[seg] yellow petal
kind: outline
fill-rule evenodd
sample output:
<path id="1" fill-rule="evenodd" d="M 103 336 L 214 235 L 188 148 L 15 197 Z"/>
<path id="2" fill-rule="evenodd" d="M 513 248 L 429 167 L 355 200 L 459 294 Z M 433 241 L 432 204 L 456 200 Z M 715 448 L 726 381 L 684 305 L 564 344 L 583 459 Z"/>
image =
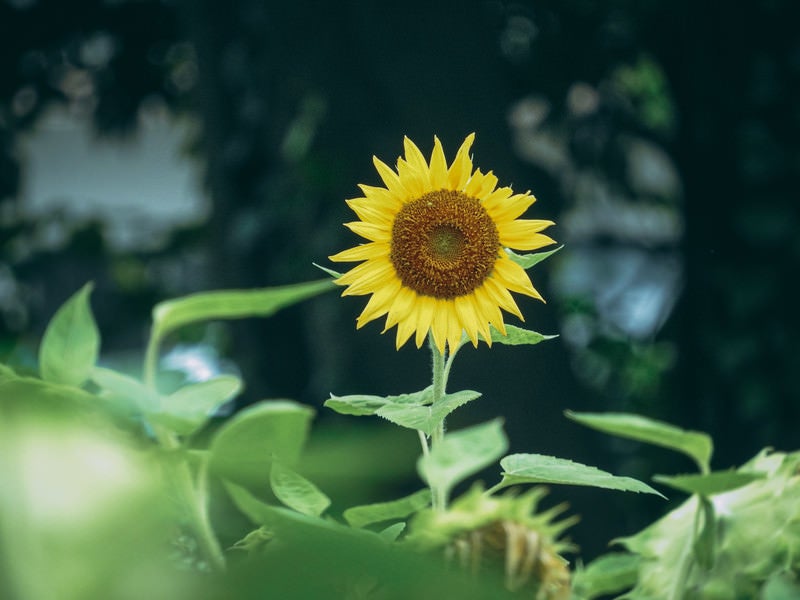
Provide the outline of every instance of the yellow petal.
<path id="1" fill-rule="evenodd" d="M 380 286 L 388 283 L 396 279 L 394 268 L 388 260 L 371 260 L 358 265 L 337 279 L 336 283 L 340 285 L 346 285 L 349 287 L 343 292 L 342 296 L 355 295 L 363 295 L 371 293 Z"/>
<path id="2" fill-rule="evenodd" d="M 421 296 L 417 298 L 418 306 L 417 313 L 416 336 L 415 341 L 417 348 L 421 348 L 423 343 L 426 338 L 431 326 L 435 312 L 436 304 L 436 300 L 428 296 Z"/>
<path id="3" fill-rule="evenodd" d="M 474 346 L 477 346 L 478 342 L 477 334 L 479 333 L 480 323 L 480 319 L 475 309 L 475 305 L 471 302 L 474 295 L 470 294 L 465 296 L 461 296 L 454 299 L 454 307 L 462 329 L 467 333 Z"/>
<path id="4" fill-rule="evenodd" d="M 527 193 L 525 194 L 516 194 L 504 199 L 499 196 L 492 196 L 483 202 L 483 206 L 495 222 L 502 221 L 512 221 L 524 213 L 535 201 L 535 197 Z"/>
<path id="5" fill-rule="evenodd" d="M 495 278 L 489 277 L 484 281 L 484 286 L 494 304 L 519 318 L 524 321 L 524 318 L 515 301 L 503 283 L 499 283 Z"/>
<path id="6" fill-rule="evenodd" d="M 448 183 L 448 177 L 446 160 L 442 146 L 439 138 L 434 136 L 434 147 L 431 155 L 429 173 L 430 171 L 430 184 L 433 189 L 438 189 L 445 188 Z"/>
<path id="7" fill-rule="evenodd" d="M 448 174 L 450 189 L 460 190 L 463 189 L 472 174 L 472 162 L 469 155 L 469 151 L 475 138 L 475 134 L 471 133 L 466 138 L 459 149 L 453 162 L 450 167 Z"/>
<path id="8" fill-rule="evenodd" d="M 406 200 L 413 200 L 423 195 L 426 191 L 430 191 L 429 175 L 427 169 L 427 164 L 422 170 L 411 165 L 403 159 L 399 159 L 397 164 L 399 177 L 402 182 L 407 193 Z"/>
<path id="9" fill-rule="evenodd" d="M 485 174 L 483 174 L 478 168 L 464 187 L 465 194 L 478 198 L 484 198 L 494 190 L 497 184 L 497 178 L 491 171 Z"/>
<path id="10" fill-rule="evenodd" d="M 541 296 L 533 286 L 525 270 L 519 265 L 507 258 L 502 258 L 495 263 L 495 275 L 505 287 L 509 290 L 543 300 Z"/>
<path id="11" fill-rule="evenodd" d="M 344 225 L 358 235 L 373 242 L 382 242 L 389 243 L 391 236 L 391 231 L 389 226 L 385 224 L 366 223 L 361 221 L 344 223 Z"/>
<path id="12" fill-rule="evenodd" d="M 417 294 L 409 288 L 401 286 L 391 302 L 391 306 L 389 311 L 384 329 L 384 332 L 396 324 L 407 319 L 414 309 Z"/>
<path id="13" fill-rule="evenodd" d="M 369 222 L 379 225 L 386 225 L 390 227 L 396 212 L 394 211 L 389 211 L 369 199 L 361 198 L 346 200 L 347 205 L 351 208 L 362 221 Z"/>
<path id="14" fill-rule="evenodd" d="M 398 174 L 382 161 L 376 157 L 373 157 L 373 163 L 381 178 L 389 191 L 390 191 L 400 199 L 403 200 L 408 196 Z"/>
<path id="15" fill-rule="evenodd" d="M 448 304 L 446 300 L 437 298 L 435 301 L 434 312 L 431 325 L 431 331 L 434 339 L 434 343 L 439 351 L 444 355 L 448 331 Z"/>
<path id="16" fill-rule="evenodd" d="M 428 165 L 422 153 L 412 140 L 405 136 L 404 141 L 405 159 L 412 168 L 418 171 L 423 171 L 427 172 L 428 168 Z"/>
<path id="17" fill-rule="evenodd" d="M 388 257 L 390 250 L 390 245 L 382 243 L 371 242 L 366 244 L 362 244 L 355 247 L 340 252 L 332 256 L 328 256 L 329 260 L 336 262 L 353 262 L 382 257 Z"/>
<path id="18" fill-rule="evenodd" d="M 369 322 L 387 313 L 391 305 L 391 302 L 400 286 L 399 280 L 390 283 L 376 290 L 370 298 L 366 306 L 357 319 L 357 329 L 359 329 Z"/>
<path id="19" fill-rule="evenodd" d="M 461 324 L 456 313 L 453 300 L 448 300 L 446 313 L 447 319 L 447 341 L 451 351 L 459 346 L 463 331 Z"/>
<path id="20" fill-rule="evenodd" d="M 545 235 L 537 233 L 554 224 L 552 221 L 540 220 L 516 220 L 511 222 L 498 224 L 498 232 L 501 245 L 515 249 L 522 250 L 531 250 L 540 248 L 551 243 L 555 243 L 552 239 Z"/>
<path id="21" fill-rule="evenodd" d="M 389 190 L 381 187 L 371 186 L 364 184 L 359 184 L 359 187 L 364 194 L 365 198 L 374 202 L 388 211 L 390 210 L 395 212 L 401 208 L 402 202 L 398 197 Z"/>

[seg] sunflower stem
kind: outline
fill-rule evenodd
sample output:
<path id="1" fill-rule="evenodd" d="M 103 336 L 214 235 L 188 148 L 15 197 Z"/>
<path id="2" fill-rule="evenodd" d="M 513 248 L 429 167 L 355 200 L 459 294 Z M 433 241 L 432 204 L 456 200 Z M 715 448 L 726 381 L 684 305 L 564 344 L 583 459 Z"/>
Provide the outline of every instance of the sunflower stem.
<path id="1" fill-rule="evenodd" d="M 446 360 L 445 353 L 440 352 L 431 334 L 429 334 L 429 342 L 432 354 L 432 384 L 433 392 L 432 405 L 435 405 L 445 397 L 445 391 L 451 363 Z M 429 482 L 432 498 L 432 505 L 435 510 L 444 511 L 447 505 L 447 499 L 446 490 L 434 482 Z M 444 419 L 432 430 L 430 451 L 433 451 L 443 440 L 445 433 Z"/>

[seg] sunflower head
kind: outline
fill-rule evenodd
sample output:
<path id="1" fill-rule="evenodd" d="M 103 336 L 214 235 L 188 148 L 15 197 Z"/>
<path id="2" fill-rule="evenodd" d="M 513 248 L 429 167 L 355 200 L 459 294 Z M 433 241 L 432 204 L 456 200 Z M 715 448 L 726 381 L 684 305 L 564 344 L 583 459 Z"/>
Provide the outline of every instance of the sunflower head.
<path id="1" fill-rule="evenodd" d="M 528 192 L 516 194 L 508 187 L 497 187 L 498 181 L 491 171 L 485 174 L 474 168 L 469 153 L 475 135 L 470 133 L 460 147 L 453 162 L 448 166 L 440 140 L 434 137 L 434 149 L 428 162 L 411 139 L 404 139 L 405 156 L 398 158 L 396 171 L 378 159 L 372 158 L 385 187 L 360 186 L 364 196 L 346 201 L 360 220 L 344 224 L 368 242 L 329 257 L 333 261 L 361 263 L 337 279 L 336 283 L 347 286 L 342 295 L 372 295 L 357 321 L 357 328 L 386 314 L 385 331 L 397 325 L 396 345 L 398 349 L 413 335 L 419 348 L 430 331 L 438 351 L 444 353 L 446 347 L 456 348 L 464 332 L 476 347 L 480 336 L 491 345 L 490 325 L 505 334 L 502 309 L 524 320 L 511 292 L 521 293 L 541 300 L 524 269 L 512 261 L 503 249 L 534 250 L 555 242 L 540 232 L 554 223 L 546 220 L 518 219 L 536 199 Z"/>

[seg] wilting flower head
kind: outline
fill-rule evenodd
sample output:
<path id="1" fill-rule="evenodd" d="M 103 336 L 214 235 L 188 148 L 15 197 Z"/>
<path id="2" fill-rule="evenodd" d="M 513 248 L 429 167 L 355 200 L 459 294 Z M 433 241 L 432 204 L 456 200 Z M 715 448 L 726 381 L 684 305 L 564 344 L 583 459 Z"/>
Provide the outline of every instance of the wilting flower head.
<path id="1" fill-rule="evenodd" d="M 498 180 L 491 171 L 485 174 L 473 167 L 469 152 L 475 135 L 469 134 L 448 168 L 441 142 L 434 137 L 434 147 L 429 163 L 410 139 L 404 138 L 405 157 L 398 158 L 396 172 L 376 157 L 372 160 L 386 187 L 359 186 L 365 196 L 346 201 L 361 220 L 344 224 L 369 242 L 329 257 L 334 261 L 346 262 L 363 261 L 335 281 L 348 287 L 342 295 L 372 295 L 357 321 L 357 328 L 383 315 L 387 315 L 385 331 L 397 325 L 396 345 L 398 349 L 414 334 L 417 347 L 421 346 L 429 330 L 439 351 L 444 353 L 446 344 L 452 349 L 457 347 L 464 331 L 476 347 L 479 334 L 491 344 L 490 324 L 505 335 L 502 309 L 524 319 L 510 291 L 542 299 L 523 268 L 511 260 L 503 249 L 534 250 L 555 242 L 540 232 L 551 225 L 552 221 L 518 219 L 536 200 L 530 193 L 514 194 L 510 187 L 497 187 Z"/>

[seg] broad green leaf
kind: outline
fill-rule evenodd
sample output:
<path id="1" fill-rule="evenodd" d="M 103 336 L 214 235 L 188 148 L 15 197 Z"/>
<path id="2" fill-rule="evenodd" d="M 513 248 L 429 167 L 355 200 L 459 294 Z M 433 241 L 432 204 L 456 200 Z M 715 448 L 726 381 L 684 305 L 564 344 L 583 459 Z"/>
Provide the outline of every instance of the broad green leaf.
<path id="1" fill-rule="evenodd" d="M 800 582 L 787 573 L 778 572 L 771 575 L 767 581 L 763 591 L 763 600 L 797 600 L 800 596 Z"/>
<path id="2" fill-rule="evenodd" d="M 47 381 L 76 386 L 80 386 L 88 379 L 97 359 L 100 341 L 98 329 L 91 311 L 89 299 L 93 284 L 89 283 L 79 290 L 60 307 L 48 325 L 42 340 L 39 351 L 39 365 L 42 378 Z"/>
<path id="3" fill-rule="evenodd" d="M 329 279 L 284 286 L 247 290 L 221 290 L 198 293 L 175 299 L 167 300 L 156 305 L 153 310 L 153 337 L 160 339 L 168 333 L 188 324 L 205 321 L 269 316 L 281 309 L 324 292 L 335 288 L 335 284 Z"/>
<path id="4" fill-rule="evenodd" d="M 239 378 L 229 375 L 222 375 L 206 381 L 189 384 L 179 389 L 170 395 L 162 397 L 160 409 L 148 417 L 151 422 L 163 425 L 179 435 L 190 435 L 200 429 L 209 419 L 214 410 L 237 395 L 242 390 L 242 383 Z"/>
<path id="5" fill-rule="evenodd" d="M 431 499 L 430 491 L 426 489 L 397 500 L 353 507 L 344 511 L 343 515 L 346 521 L 353 527 L 360 528 L 370 524 L 391 520 L 404 518 L 430 505 Z"/>
<path id="6" fill-rule="evenodd" d="M 92 370 L 91 378 L 99 387 L 109 392 L 113 396 L 123 399 L 135 407 L 141 412 L 151 412 L 157 410 L 160 404 L 160 399 L 158 394 L 136 379 L 114 370 L 102 367 L 96 367 Z"/>
<path id="7" fill-rule="evenodd" d="M 374 413 L 387 403 L 388 399 L 385 397 L 369 395 L 351 395 L 339 397 L 332 395 L 329 399 L 324 402 L 324 406 L 344 415 L 364 416 L 376 414 Z"/>
<path id="8" fill-rule="evenodd" d="M 701 432 L 684 430 L 666 423 L 627 413 L 576 413 L 566 410 L 567 417 L 584 425 L 610 434 L 660 446 L 686 454 L 695 461 L 703 473 L 708 473 L 713 447 L 713 443 L 709 435 Z"/>
<path id="9" fill-rule="evenodd" d="M 491 464 L 505 452 L 508 446 L 508 442 L 502 426 L 502 419 L 495 420 L 458 431 L 449 433 L 425 455 L 420 458 L 417 465 L 421 477 L 426 483 L 434 482 L 444 490 L 447 496 L 455 485 Z"/>
<path id="10" fill-rule="evenodd" d="M 13 379 L 18 377 L 14 370 L 10 367 L 4 364 L 0 363 L 0 382 L 7 379 Z"/>
<path id="11" fill-rule="evenodd" d="M 270 400 L 258 403 L 238 413 L 221 426 L 212 439 L 209 449 L 210 453 L 209 466 L 214 473 L 235 483 L 257 489 L 265 487 L 269 479 L 269 470 L 274 457 L 290 465 L 296 462 L 305 443 L 314 410 L 289 400 Z"/>
<path id="12" fill-rule="evenodd" d="M 521 255 L 517 254 L 510 249 L 506 249 L 506 252 L 513 261 L 525 269 L 529 269 L 540 262 L 551 256 L 563 248 L 563 245 L 552 250 L 543 252 Z"/>
<path id="13" fill-rule="evenodd" d="M 287 506 L 301 513 L 312 516 L 319 516 L 330 506 L 330 499 L 311 482 L 278 460 L 274 460 L 270 473 L 270 482 L 271 488 L 276 497 Z"/>
<path id="14" fill-rule="evenodd" d="M 446 394 L 441 400 L 430 406 L 419 406 L 394 403 L 388 403 L 378 409 L 375 414 L 403 427 L 420 430 L 429 436 L 449 414 L 459 407 L 481 396 L 479 392 L 467 390 L 450 394 Z"/>
<path id="15" fill-rule="evenodd" d="M 705 474 L 693 474 L 673 476 L 656 475 L 652 478 L 659 483 L 690 494 L 696 494 L 707 497 L 713 495 L 733 490 L 765 477 L 765 473 L 742 471 L 721 471 Z"/>
<path id="16" fill-rule="evenodd" d="M 534 345 L 546 340 L 557 338 L 557 335 L 546 335 L 511 325 L 505 325 L 507 335 L 502 335 L 502 333 L 493 327 L 491 329 L 491 338 L 493 343 L 497 343 L 514 346 L 519 345 Z"/>
<path id="17" fill-rule="evenodd" d="M 503 470 L 501 483 L 494 489 L 501 489 L 512 485 L 549 483 L 598 487 L 607 489 L 655 494 L 664 497 L 659 492 L 642 482 L 632 478 L 615 476 L 602 470 L 566 459 L 537 454 L 512 454 L 503 458 L 500 463 Z"/>
<path id="18" fill-rule="evenodd" d="M 573 581 L 573 589 L 578 598 L 585 600 L 591 600 L 597 597 L 619 593 L 634 586 L 637 582 L 639 566 L 641 559 L 639 555 L 624 553 L 612 553 L 601 556 L 593 561 L 585 568 L 576 570 Z"/>
<path id="19" fill-rule="evenodd" d="M 323 405 L 341 414 L 359 416 L 373 415 L 381 408 L 388 405 L 408 406 L 419 406 L 430 404 L 432 400 L 432 385 L 423 390 L 409 394 L 386 396 L 362 395 L 332 396 Z"/>
<path id="20" fill-rule="evenodd" d="M 399 522 L 387 527 L 379 532 L 379 536 L 383 539 L 388 542 L 392 542 L 396 541 L 400 534 L 404 531 L 406 527 L 406 523 L 402 522 Z"/>
<path id="21" fill-rule="evenodd" d="M 104 408 L 96 396 L 73 386 L 45 381 L 38 378 L 12 375 L 9 369 L 0 374 L 0 425 L 10 417 L 7 416 L 20 411 L 35 415 L 44 422 L 64 416 L 79 419 L 85 414 L 96 413 L 106 416 Z"/>

